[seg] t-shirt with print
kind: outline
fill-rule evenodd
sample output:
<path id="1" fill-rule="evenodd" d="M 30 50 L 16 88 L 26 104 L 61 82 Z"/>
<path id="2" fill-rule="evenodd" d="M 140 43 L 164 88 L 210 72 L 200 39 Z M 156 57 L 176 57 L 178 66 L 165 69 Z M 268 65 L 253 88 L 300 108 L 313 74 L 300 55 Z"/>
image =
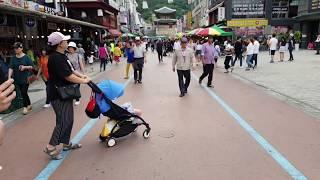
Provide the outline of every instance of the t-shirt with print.
<path id="1" fill-rule="evenodd" d="M 26 70 L 27 71 L 20 71 L 19 68 L 21 65 L 26 66 L 33 66 L 32 60 L 26 55 L 22 56 L 24 57 L 19 58 L 15 56 L 12 57 L 9 66 L 9 68 L 13 70 L 13 76 L 12 78 L 14 79 L 15 83 L 20 84 L 28 84 L 27 78 L 31 75 L 31 72 Z"/>
<path id="2" fill-rule="evenodd" d="M 65 78 L 69 76 L 73 73 L 74 70 L 71 64 L 66 55 L 58 52 L 53 52 L 49 57 L 48 64 L 49 78 L 50 76 L 49 83 L 49 92 L 48 97 L 49 101 L 53 101 L 59 99 L 60 99 L 56 87 L 59 87 L 68 85 L 73 84 L 65 79 Z"/>

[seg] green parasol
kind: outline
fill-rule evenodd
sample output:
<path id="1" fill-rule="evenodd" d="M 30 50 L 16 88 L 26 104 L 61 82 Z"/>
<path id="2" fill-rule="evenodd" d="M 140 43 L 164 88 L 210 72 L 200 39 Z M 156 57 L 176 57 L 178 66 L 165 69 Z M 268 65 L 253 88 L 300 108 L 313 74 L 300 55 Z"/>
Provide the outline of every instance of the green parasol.
<path id="1" fill-rule="evenodd" d="M 220 36 L 233 36 L 234 35 L 233 32 L 227 32 L 222 29 L 219 27 L 215 25 L 211 27 L 213 29 L 220 33 L 219 37 Z"/>

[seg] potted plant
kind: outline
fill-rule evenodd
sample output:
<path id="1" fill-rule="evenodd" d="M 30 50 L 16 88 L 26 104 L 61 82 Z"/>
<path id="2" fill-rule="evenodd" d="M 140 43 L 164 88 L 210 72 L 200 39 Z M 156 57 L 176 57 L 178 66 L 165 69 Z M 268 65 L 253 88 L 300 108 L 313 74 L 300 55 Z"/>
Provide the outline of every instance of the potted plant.
<path id="1" fill-rule="evenodd" d="M 294 35 L 295 43 L 295 50 L 298 51 L 299 50 L 299 46 L 301 42 L 302 35 L 300 31 L 295 31 Z"/>

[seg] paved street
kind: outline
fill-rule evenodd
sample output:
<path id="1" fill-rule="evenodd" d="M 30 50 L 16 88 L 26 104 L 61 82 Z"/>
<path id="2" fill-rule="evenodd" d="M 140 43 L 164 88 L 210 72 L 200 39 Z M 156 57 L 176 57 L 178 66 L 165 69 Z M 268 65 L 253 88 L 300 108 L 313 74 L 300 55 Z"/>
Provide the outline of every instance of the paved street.
<path id="1" fill-rule="evenodd" d="M 279 53 L 276 53 L 275 57 L 276 63 L 272 64 L 269 63 L 270 59 L 268 52 L 264 51 L 259 54 L 258 67 L 255 71 L 248 72 L 239 68 L 239 60 L 233 73 L 234 77 L 239 78 L 250 83 L 256 84 L 268 93 L 272 94 L 280 99 L 289 103 L 318 118 L 320 118 L 320 97 L 319 95 L 320 83 L 319 79 L 320 75 L 320 55 L 315 55 L 315 51 L 311 50 L 301 50 L 298 52 L 294 51 L 295 61 L 291 62 L 286 61 L 282 63 L 278 62 L 279 58 Z M 223 67 L 224 58 L 219 61 L 220 67 Z M 288 60 L 289 54 L 285 53 L 285 60 Z"/>
<path id="2" fill-rule="evenodd" d="M 80 137 L 83 148 L 67 154 L 63 160 L 52 162 L 42 151 L 49 139 L 55 123 L 52 109 L 41 109 L 10 123 L 4 145 L 0 147 L 1 154 L 0 159 L 0 179 L 20 180 L 25 179 L 33 179 L 43 172 L 50 175 L 50 179 L 97 179 L 132 180 L 153 179 L 161 180 L 176 179 L 186 180 L 197 179 L 267 179 L 318 179 L 320 175 L 320 144 L 318 140 L 320 135 L 318 119 L 307 114 L 301 110 L 269 94 L 252 83 L 246 83 L 234 77 L 240 75 L 253 81 L 270 83 L 264 85 L 283 93 L 295 93 L 291 88 L 276 89 L 280 87 L 296 86 L 299 90 L 296 97 L 310 98 L 301 91 L 313 92 L 316 86 L 306 82 L 306 89 L 301 89 L 303 80 L 296 80 L 299 75 L 304 78 L 314 70 L 306 71 L 308 64 L 307 58 L 301 60 L 300 58 L 308 55 L 311 63 L 315 64 L 315 60 L 309 52 L 303 50 L 293 63 L 274 64 L 274 69 L 267 63 L 268 59 L 261 59 L 258 69 L 254 72 L 246 72 L 236 69 L 235 76 L 225 74 L 219 69 L 215 71 L 214 79 L 215 89 L 209 89 L 199 85 L 196 78 L 200 76 L 202 68 L 198 67 L 193 71 L 194 76 L 190 86 L 188 95 L 183 98 L 178 97 L 179 93 L 176 74 L 171 71 L 171 59 L 166 56 L 163 64 L 158 64 L 155 54 L 149 53 L 142 85 L 134 85 L 132 79 L 128 84 L 124 96 L 116 103 L 132 102 L 134 106 L 143 110 L 143 116 L 152 128 L 150 139 L 146 140 L 142 137 L 143 127 L 128 137 L 118 141 L 117 146 L 107 149 L 105 144 L 99 142 L 98 137 L 106 117 L 96 121 L 86 117 L 84 110 L 91 91 L 88 86 L 82 86 L 82 102 L 80 106 L 75 107 L 75 122 L 72 137 Z M 97 75 L 96 82 L 102 79 L 110 79 L 124 83 L 124 62 L 118 66 L 114 65 L 109 71 Z M 317 75 L 310 75 L 312 81 Z M 83 132 L 83 127 L 90 128 Z M 280 76 L 282 72 L 288 76 Z M 293 75 L 297 71 L 302 73 Z M 316 102 L 312 106 L 318 107 Z M 272 74 L 267 78 L 268 72 Z M 43 169 L 48 165 L 49 169 Z"/>

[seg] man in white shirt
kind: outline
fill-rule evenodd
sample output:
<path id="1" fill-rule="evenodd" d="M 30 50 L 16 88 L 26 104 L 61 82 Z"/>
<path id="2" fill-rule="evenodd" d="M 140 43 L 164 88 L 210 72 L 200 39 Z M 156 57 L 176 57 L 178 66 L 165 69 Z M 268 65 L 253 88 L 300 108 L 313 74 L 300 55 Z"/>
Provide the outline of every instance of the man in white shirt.
<path id="1" fill-rule="evenodd" d="M 248 43 L 247 50 L 247 57 L 246 61 L 248 65 L 248 67 L 246 69 L 247 71 L 251 69 L 250 68 L 254 69 L 254 67 L 252 63 L 252 59 L 254 51 L 254 44 L 253 46 L 254 40 L 252 39 L 250 39 Z"/>
<path id="2" fill-rule="evenodd" d="M 142 72 L 144 63 L 146 63 L 146 50 L 144 46 L 143 46 L 141 42 L 140 37 L 136 37 L 135 40 L 135 46 L 133 47 L 134 55 L 134 60 L 133 64 L 134 72 L 134 76 L 135 84 L 137 83 L 142 84 Z"/>
<path id="3" fill-rule="evenodd" d="M 174 43 L 174 48 L 173 46 L 174 51 L 180 49 L 181 45 L 180 47 L 180 42 L 177 38 Z"/>
<path id="4" fill-rule="evenodd" d="M 254 61 L 254 66 L 256 69 L 257 63 L 257 59 L 259 51 L 260 44 L 258 40 L 257 41 L 257 37 L 255 37 L 254 40 L 254 44 L 253 44 L 254 46 L 254 50 L 252 60 L 252 64 Z"/>
<path id="5" fill-rule="evenodd" d="M 269 42 L 269 45 L 271 53 L 271 59 L 270 63 L 274 63 L 274 58 L 275 52 L 277 48 L 278 44 L 278 40 L 276 38 L 276 34 L 273 34 L 272 37 Z"/>
<path id="6" fill-rule="evenodd" d="M 172 63 L 173 73 L 177 69 L 178 78 L 179 82 L 180 93 L 180 97 L 182 97 L 187 93 L 190 82 L 191 77 L 190 70 L 192 69 L 193 63 L 193 56 L 194 58 L 193 51 L 189 48 L 187 47 L 188 39 L 184 37 L 181 40 L 181 48 L 175 51 L 173 57 Z"/>

